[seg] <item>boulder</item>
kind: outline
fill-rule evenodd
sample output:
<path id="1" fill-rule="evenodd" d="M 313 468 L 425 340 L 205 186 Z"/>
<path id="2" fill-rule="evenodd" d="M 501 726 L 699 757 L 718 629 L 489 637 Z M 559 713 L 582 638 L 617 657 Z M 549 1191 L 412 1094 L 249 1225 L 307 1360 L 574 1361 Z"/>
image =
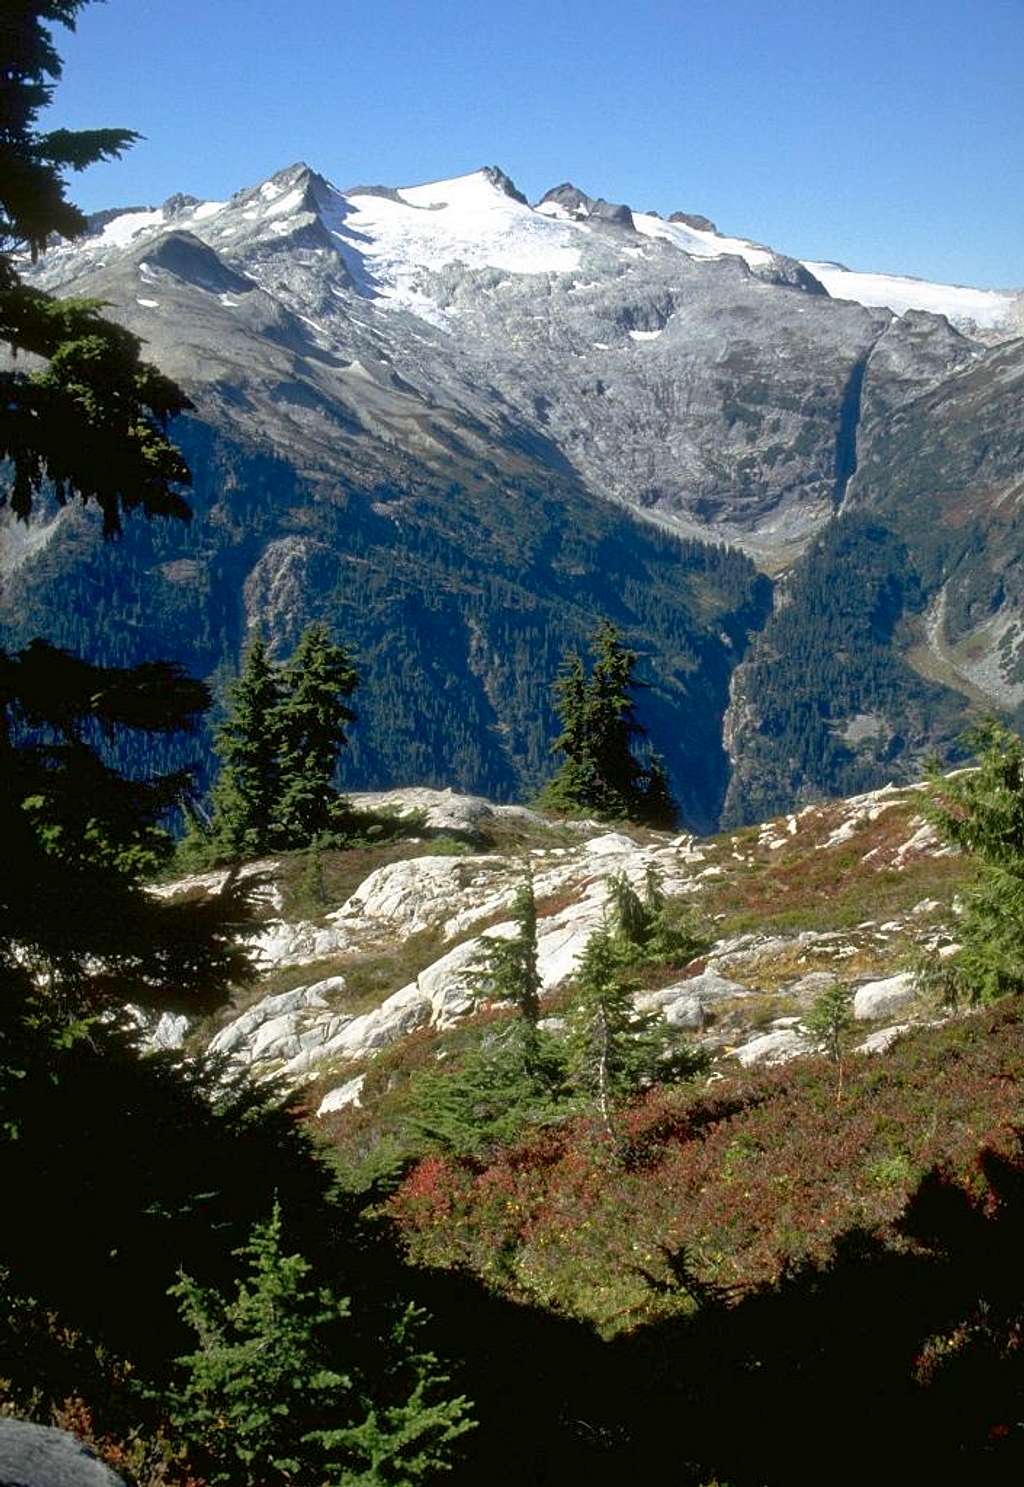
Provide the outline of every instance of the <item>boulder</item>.
<path id="1" fill-rule="evenodd" d="M 68 1432 L 16 1419 L 0 1418 L 0 1487 L 124 1487 L 123 1479 L 103 1463 L 79 1440 Z"/>
<path id="2" fill-rule="evenodd" d="M 441 790 L 419 787 L 408 787 L 388 791 L 355 793 L 348 797 L 356 811 L 388 811 L 400 817 L 422 812 L 425 826 L 430 830 L 475 835 L 484 824 L 498 820 L 511 820 L 527 825 L 544 827 L 551 825 L 544 817 L 526 807 L 515 805 L 497 805 L 482 797 L 458 794 L 449 789 Z"/>
<path id="3" fill-rule="evenodd" d="M 879 1019 L 901 1011 L 912 1003 L 916 997 L 915 979 L 912 973 L 904 973 L 865 984 L 856 991 L 853 1002 L 854 1018 L 865 1021 Z"/>
<path id="4" fill-rule="evenodd" d="M 330 1061 L 358 1061 L 392 1044 L 428 1022 L 431 1014 L 430 1001 L 414 983 L 389 996 L 379 1007 L 364 1015 L 348 1019 L 322 1041 L 305 1045 L 276 1072 L 286 1080 L 300 1080 L 321 1065 Z"/>
<path id="5" fill-rule="evenodd" d="M 835 974 L 829 971 L 814 971 L 806 974 L 793 984 L 785 988 L 786 994 L 802 1002 L 812 1003 L 816 997 L 836 984 L 837 978 Z"/>
<path id="6" fill-rule="evenodd" d="M 366 1074 L 361 1074 L 330 1091 L 323 1097 L 316 1112 L 318 1118 L 351 1107 L 358 1107 L 361 1103 L 361 1094 L 366 1078 Z"/>
<path id="7" fill-rule="evenodd" d="M 252 950 L 264 969 L 305 965 L 337 955 L 350 947 L 351 937 L 346 927 L 325 926 L 306 921 L 294 923 L 275 921 L 250 942 Z"/>
<path id="8" fill-rule="evenodd" d="M 782 1028 L 760 1035 L 734 1051 L 734 1055 L 745 1068 L 760 1064 L 771 1065 L 785 1062 L 811 1051 L 811 1044 L 796 1028 Z"/>
<path id="9" fill-rule="evenodd" d="M 886 1053 L 910 1027 L 910 1024 L 902 1023 L 876 1030 L 855 1048 L 855 1052 L 867 1054 L 879 1054 Z"/>
<path id="10" fill-rule="evenodd" d="M 509 901 L 516 888 L 510 863 L 493 856 L 469 856 L 461 857 L 425 855 L 388 864 L 370 874 L 340 909 L 328 916 L 328 923 L 345 933 L 344 925 L 357 921 L 385 924 L 398 935 L 407 936 L 444 923 L 458 910 L 462 912 L 484 904 L 503 880 L 507 881 Z"/>
<path id="11" fill-rule="evenodd" d="M 327 995 L 344 991 L 344 978 L 339 976 L 264 998 L 249 1008 L 219 1031 L 211 1041 L 208 1051 L 212 1054 L 229 1054 L 243 1062 L 252 1062 L 251 1050 L 259 1031 L 305 1012 L 328 1008 Z"/>
<path id="12" fill-rule="evenodd" d="M 749 988 L 724 976 L 711 968 L 696 976 L 690 978 L 683 984 L 687 994 L 698 997 L 702 1003 L 711 1003 L 737 997 L 745 997 L 751 994 Z"/>

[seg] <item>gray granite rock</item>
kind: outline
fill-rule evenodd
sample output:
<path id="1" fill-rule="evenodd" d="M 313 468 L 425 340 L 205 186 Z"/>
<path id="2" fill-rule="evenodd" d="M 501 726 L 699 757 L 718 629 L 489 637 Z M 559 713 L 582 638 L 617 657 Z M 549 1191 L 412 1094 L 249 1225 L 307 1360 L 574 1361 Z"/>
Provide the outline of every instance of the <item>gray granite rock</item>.
<path id="1" fill-rule="evenodd" d="M 123 1479 L 98 1459 L 73 1435 L 64 1431 L 19 1420 L 0 1417 L 0 1487 L 124 1487 Z"/>
<path id="2" fill-rule="evenodd" d="M 854 1017 L 858 1020 L 870 1021 L 882 1018 L 903 1010 L 915 1001 L 917 994 L 913 973 L 902 973 L 897 975 L 868 983 L 858 988 L 854 996 L 853 1005 Z"/>

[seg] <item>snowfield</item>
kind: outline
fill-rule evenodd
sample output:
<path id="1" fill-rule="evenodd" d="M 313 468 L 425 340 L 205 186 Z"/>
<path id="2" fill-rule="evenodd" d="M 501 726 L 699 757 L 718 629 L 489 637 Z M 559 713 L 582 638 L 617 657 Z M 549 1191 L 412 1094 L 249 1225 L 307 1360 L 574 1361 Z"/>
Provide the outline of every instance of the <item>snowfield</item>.
<path id="1" fill-rule="evenodd" d="M 105 254 L 135 246 L 169 230 L 191 232 L 216 248 L 228 237 L 278 239 L 314 212 L 336 241 L 358 291 L 386 307 L 407 310 L 437 326 L 450 329 L 451 313 L 438 305 L 429 278 L 455 263 L 472 270 L 493 269 L 516 275 L 572 274 L 578 271 L 588 241 L 623 259 L 636 259 L 646 251 L 645 240 L 669 245 L 692 261 L 710 261 L 736 255 L 754 271 L 772 264 L 774 251 L 756 242 L 665 220 L 652 213 L 631 213 L 636 231 L 609 238 L 598 221 L 578 219 L 560 203 L 549 199 L 532 208 L 507 193 L 497 173 L 485 168 L 456 178 L 399 188 L 358 188 L 344 193 L 301 165 L 294 165 L 228 201 L 198 202 L 186 210 L 132 209 L 114 217 L 91 237 L 54 248 L 47 256 L 52 264 L 73 258 L 83 267 L 102 264 Z M 1023 316 L 1024 294 L 936 283 L 906 276 L 849 270 L 833 262 L 802 260 L 832 297 L 902 314 L 911 310 L 943 314 L 960 328 L 1012 332 Z M 632 339 L 653 338 L 645 331 Z"/>
<path id="2" fill-rule="evenodd" d="M 354 194 L 343 198 L 354 211 L 345 214 L 344 227 L 337 233 L 343 244 L 356 233 L 365 240 L 358 245 L 363 264 L 381 295 L 411 309 L 423 304 L 418 282 L 424 271 L 438 271 L 457 261 L 470 268 L 494 268 L 520 274 L 570 273 L 578 268 L 580 260 L 579 235 L 586 227 L 553 222 L 505 194 L 482 170 L 463 177 L 398 190 L 398 201 L 383 196 Z"/>
<path id="3" fill-rule="evenodd" d="M 849 300 L 871 307 L 886 307 L 901 315 L 909 310 L 921 310 L 945 315 L 953 322 L 973 321 L 980 329 L 997 329 L 1007 324 L 1015 296 L 1009 293 L 935 283 L 910 277 L 853 271 L 825 262 L 804 261 L 804 265 L 825 287 L 833 298 Z"/>

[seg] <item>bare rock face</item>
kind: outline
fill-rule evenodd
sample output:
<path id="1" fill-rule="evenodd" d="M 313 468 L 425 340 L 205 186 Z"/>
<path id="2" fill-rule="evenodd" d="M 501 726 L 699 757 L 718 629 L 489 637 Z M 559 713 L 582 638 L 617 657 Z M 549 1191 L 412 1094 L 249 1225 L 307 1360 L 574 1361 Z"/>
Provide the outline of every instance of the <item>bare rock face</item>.
<path id="1" fill-rule="evenodd" d="M 735 1058 L 745 1067 L 783 1063 L 812 1051 L 812 1045 L 797 1027 L 777 1029 L 756 1037 L 735 1050 Z"/>

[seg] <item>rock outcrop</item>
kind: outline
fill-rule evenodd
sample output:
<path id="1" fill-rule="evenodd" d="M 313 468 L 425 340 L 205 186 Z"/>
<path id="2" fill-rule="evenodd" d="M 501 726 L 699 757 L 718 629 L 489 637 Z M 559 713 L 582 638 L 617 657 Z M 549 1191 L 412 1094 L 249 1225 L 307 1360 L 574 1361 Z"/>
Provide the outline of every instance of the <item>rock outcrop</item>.
<path id="1" fill-rule="evenodd" d="M 536 845 L 433 855 L 427 842 L 409 839 L 409 856 L 373 868 L 343 903 L 317 923 L 269 921 L 260 939 L 266 976 L 291 975 L 306 964 L 322 972 L 305 984 L 263 994 L 231 1016 L 209 1041 L 210 1053 L 263 1077 L 297 1086 L 336 1071 L 338 1081 L 323 1098 L 319 1113 L 330 1114 L 360 1103 L 366 1062 L 413 1033 L 437 1037 L 489 1004 L 485 962 L 488 941 L 514 933 L 509 912 L 528 859 L 538 906 L 538 968 L 545 997 L 568 986 L 589 937 L 608 920 L 610 880 L 621 874 L 640 891 L 653 868 L 668 896 L 690 904 L 699 915 L 755 872 L 777 873 L 791 886 L 794 863 L 812 863 L 814 874 L 857 849 L 867 887 L 877 873 L 913 872 L 920 862 L 947 863 L 949 851 L 915 813 L 917 789 L 885 789 L 836 805 L 814 807 L 744 834 L 699 843 L 691 836 L 609 830 L 598 823 L 576 822 L 571 833 L 533 813 L 447 792 L 419 790 L 364 797 L 358 803 L 428 816 L 438 829 L 488 846 L 487 832 L 526 825 Z M 935 1014 L 923 1005 L 911 974 L 896 968 L 911 948 L 942 956 L 956 949 L 947 900 L 912 896 L 901 915 L 844 929 L 773 930 L 770 913 L 763 929 L 720 934 L 702 958 L 669 979 L 635 992 L 637 1009 L 655 1012 L 705 1046 L 715 1058 L 736 1060 L 743 1066 L 779 1063 L 814 1050 L 801 1021 L 822 991 L 840 981 L 851 987 L 857 1022 L 886 1024 L 859 1044 L 863 1052 L 882 1052 L 915 1021 Z M 397 963 L 414 971 L 372 1005 L 351 1000 L 366 958 L 388 964 L 400 949 Z M 276 864 L 260 863 L 265 913 L 274 913 Z M 206 887 L 215 892 L 220 878 L 210 874 Z M 180 1045 L 185 1030 L 176 1025 L 173 1039 Z M 546 1021 L 557 1033 L 561 1018 Z"/>

